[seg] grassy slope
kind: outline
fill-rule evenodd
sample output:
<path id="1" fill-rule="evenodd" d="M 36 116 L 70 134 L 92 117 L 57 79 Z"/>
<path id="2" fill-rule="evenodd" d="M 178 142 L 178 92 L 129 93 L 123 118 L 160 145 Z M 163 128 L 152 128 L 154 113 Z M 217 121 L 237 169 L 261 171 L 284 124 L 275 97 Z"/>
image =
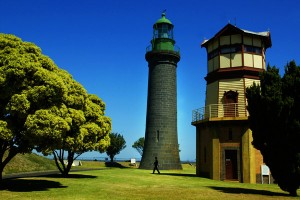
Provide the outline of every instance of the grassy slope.
<path id="1" fill-rule="evenodd" d="M 40 156 L 34 153 L 30 154 L 19 154 L 12 159 L 11 162 L 8 163 L 4 169 L 4 171 L 3 175 L 7 174 L 18 173 L 27 172 L 40 171 L 53 170 L 57 170 L 54 160 L 51 160 L 42 156 Z M 106 167 L 104 162 L 94 161 L 82 161 L 80 162 L 84 165 L 80 166 L 73 166 L 72 169 L 97 169 Z M 120 164 L 122 164 L 128 166 L 129 166 L 129 162 L 124 162 Z"/>
<path id="2" fill-rule="evenodd" d="M 6 166 L 4 169 L 4 173 L 2 174 L 7 174 L 23 172 L 39 171 L 50 170 L 55 170 L 56 168 L 54 161 L 38 155 L 33 153 L 31 154 L 19 154 L 14 157 Z"/>

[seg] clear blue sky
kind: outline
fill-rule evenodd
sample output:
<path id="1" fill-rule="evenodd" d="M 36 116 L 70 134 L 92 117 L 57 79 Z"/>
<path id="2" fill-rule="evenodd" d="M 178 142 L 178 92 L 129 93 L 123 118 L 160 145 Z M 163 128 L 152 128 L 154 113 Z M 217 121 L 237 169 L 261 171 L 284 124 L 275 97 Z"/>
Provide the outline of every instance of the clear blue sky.
<path id="1" fill-rule="evenodd" d="M 206 55 L 206 50 L 199 47 L 204 38 L 209 39 L 229 22 L 240 28 L 256 32 L 271 30 L 272 46 L 266 53 L 267 63 L 280 67 L 282 72 L 286 63 L 293 59 L 300 65 L 300 1 L 296 0 L 275 1 L 259 0 L 246 1 L 234 0 L 230 1 L 168 0 L 73 0 L 0 0 L 0 32 L 13 34 L 25 41 L 33 42 L 61 68 L 65 69 L 91 93 L 98 95 L 106 104 L 106 115 L 112 118 L 113 131 L 122 134 L 125 138 L 127 146 L 116 158 L 123 158 L 140 157 L 136 150 L 131 147 L 134 141 L 143 136 L 145 132 L 147 93 L 148 67 L 145 58 L 145 51 L 152 37 L 152 26 L 161 16 L 162 10 L 167 9 L 166 16 L 174 25 L 174 36 L 177 44 L 181 50 L 181 60 L 178 64 L 177 72 L 178 98 L 178 134 L 181 160 L 196 160 L 195 128 L 191 124 L 192 110 L 204 106 L 205 97 Z M 105 157 L 106 154 L 92 153 L 84 153 L 83 157 Z"/>

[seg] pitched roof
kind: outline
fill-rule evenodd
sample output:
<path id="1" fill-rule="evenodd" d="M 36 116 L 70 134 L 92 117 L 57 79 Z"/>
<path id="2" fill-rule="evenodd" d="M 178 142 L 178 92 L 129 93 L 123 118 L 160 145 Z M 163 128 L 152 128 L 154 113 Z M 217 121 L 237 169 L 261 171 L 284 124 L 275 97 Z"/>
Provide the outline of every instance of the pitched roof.
<path id="1" fill-rule="evenodd" d="M 252 35 L 256 35 L 263 38 L 265 42 L 265 47 L 267 48 L 272 46 L 270 33 L 269 31 L 259 32 L 255 32 L 242 29 L 241 29 L 229 23 L 224 27 L 210 39 L 208 40 L 204 40 L 201 45 L 201 47 L 207 47 L 208 43 L 216 38 L 218 38 L 223 35 L 241 34 Z"/>

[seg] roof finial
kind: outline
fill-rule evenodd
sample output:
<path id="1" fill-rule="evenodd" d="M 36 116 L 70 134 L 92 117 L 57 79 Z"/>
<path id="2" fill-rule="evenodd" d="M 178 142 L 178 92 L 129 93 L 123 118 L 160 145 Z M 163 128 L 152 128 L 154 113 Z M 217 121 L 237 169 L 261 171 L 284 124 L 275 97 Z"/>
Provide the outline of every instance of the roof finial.
<path id="1" fill-rule="evenodd" d="M 166 15 L 166 9 L 164 9 L 162 13 L 162 17 L 165 17 Z"/>

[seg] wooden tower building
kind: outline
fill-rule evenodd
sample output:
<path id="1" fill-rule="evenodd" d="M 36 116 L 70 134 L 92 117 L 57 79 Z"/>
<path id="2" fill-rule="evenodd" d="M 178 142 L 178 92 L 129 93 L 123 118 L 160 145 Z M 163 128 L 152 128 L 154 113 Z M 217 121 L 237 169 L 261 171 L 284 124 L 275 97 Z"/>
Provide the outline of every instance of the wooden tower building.
<path id="1" fill-rule="evenodd" d="M 205 107 L 193 110 L 193 116 L 192 123 L 196 128 L 196 171 L 198 176 L 203 176 L 217 180 L 233 180 L 248 183 L 255 183 L 259 181 L 262 158 L 261 153 L 252 147 L 252 132 L 249 128 L 248 120 L 247 103 L 245 95 L 246 88 L 254 83 L 259 83 L 259 73 L 266 69 L 265 54 L 267 48 L 271 47 L 271 40 L 269 32 L 255 32 L 244 30 L 230 24 L 228 24 L 210 39 L 203 42 L 201 46 L 206 48 L 207 52 L 207 59 L 206 94 Z"/>

